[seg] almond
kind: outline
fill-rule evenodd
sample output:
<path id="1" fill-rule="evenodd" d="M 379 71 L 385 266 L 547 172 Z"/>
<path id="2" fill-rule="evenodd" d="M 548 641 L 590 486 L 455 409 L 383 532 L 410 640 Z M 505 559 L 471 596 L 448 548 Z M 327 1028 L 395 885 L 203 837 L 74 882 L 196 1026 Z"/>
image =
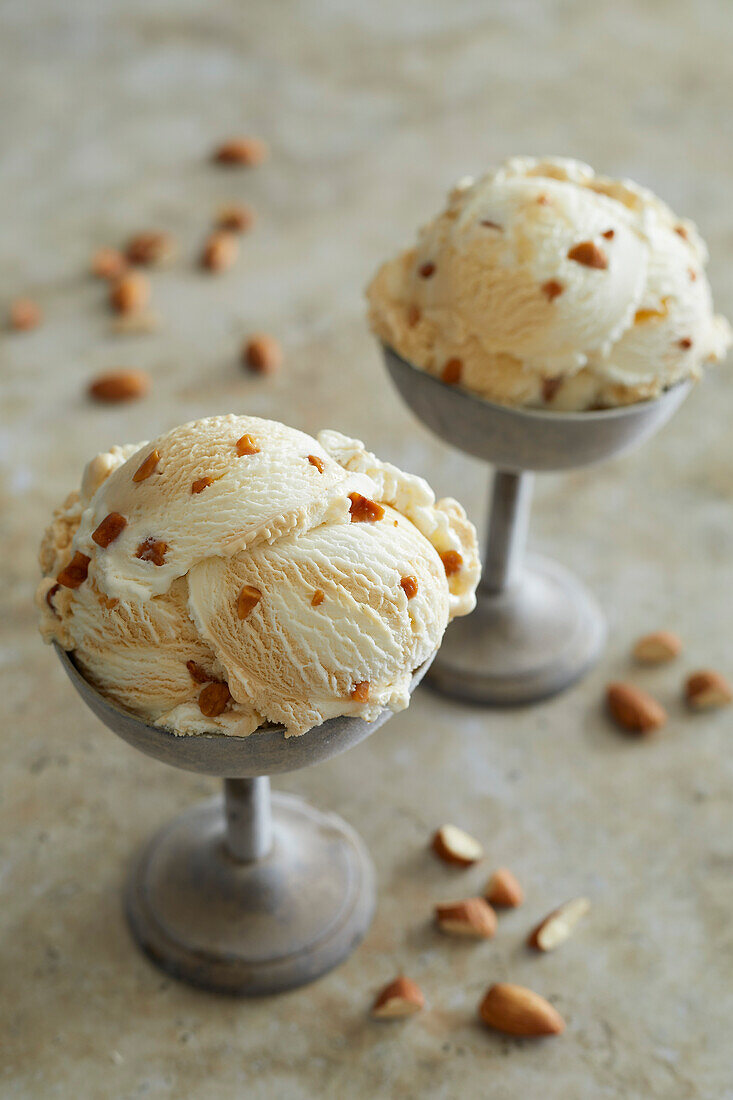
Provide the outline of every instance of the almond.
<path id="1" fill-rule="evenodd" d="M 149 536 L 138 545 L 135 553 L 135 557 L 146 562 L 150 562 L 154 565 L 159 567 L 164 565 L 165 561 L 165 557 L 168 549 L 168 545 L 164 540 L 158 539 L 154 536 Z"/>
<path id="2" fill-rule="evenodd" d="M 323 459 L 318 456 L 311 454 L 307 456 L 309 464 L 316 468 L 320 472 L 318 473 L 323 473 L 325 468 L 325 463 Z"/>
<path id="3" fill-rule="evenodd" d="M 567 258 L 584 266 L 599 269 L 606 269 L 608 266 L 608 259 L 604 251 L 592 241 L 588 240 L 579 243 L 571 248 L 567 254 Z"/>
<path id="4" fill-rule="evenodd" d="M 242 353 L 243 362 L 255 373 L 264 374 L 273 374 L 281 367 L 283 360 L 283 355 L 281 346 L 274 336 L 264 333 L 256 333 L 246 341 Z"/>
<path id="5" fill-rule="evenodd" d="M 362 681 L 356 683 L 352 689 L 350 696 L 351 699 L 360 703 L 365 703 L 369 701 L 370 689 L 370 681 Z"/>
<path id="6" fill-rule="evenodd" d="M 213 478 L 206 476 L 201 478 L 200 478 L 193 481 L 191 487 L 191 494 L 195 495 L 199 494 L 213 483 Z"/>
<path id="7" fill-rule="evenodd" d="M 404 975 L 400 975 L 381 990 L 376 998 L 371 1011 L 372 1016 L 378 1019 L 403 1018 L 414 1015 L 424 1007 L 425 1003 L 424 995 L 418 985 Z"/>
<path id="8" fill-rule="evenodd" d="M 667 716 L 665 710 L 652 696 L 633 685 L 616 681 L 607 687 L 607 702 L 610 713 L 618 725 L 628 732 L 647 734 L 652 732 L 664 725 Z"/>
<path id="9" fill-rule="evenodd" d="M 636 660 L 645 664 L 658 664 L 673 660 L 679 655 L 682 649 L 682 642 L 678 635 L 670 631 L 660 630 L 640 637 L 636 642 L 633 648 L 633 655 Z"/>
<path id="10" fill-rule="evenodd" d="M 214 152 L 213 158 L 216 163 L 228 166 L 257 166 L 266 160 L 269 154 L 269 150 L 265 142 L 255 137 L 237 137 L 228 140 L 220 145 Z"/>
<path id="11" fill-rule="evenodd" d="M 149 375 L 142 370 L 128 369 L 120 369 L 97 376 L 88 386 L 88 395 L 98 401 L 106 403 L 114 403 L 138 399 L 147 394 L 151 385 Z"/>
<path id="12" fill-rule="evenodd" d="M 159 450 L 155 449 L 148 454 L 148 455 L 134 473 L 132 480 L 136 483 L 140 483 L 150 477 L 155 471 L 160 460 Z"/>
<path id="13" fill-rule="evenodd" d="M 99 278 L 110 280 L 117 280 L 127 269 L 127 261 L 121 252 L 116 249 L 106 247 L 98 250 L 92 258 L 90 268 L 93 275 Z"/>
<path id="14" fill-rule="evenodd" d="M 530 1037 L 561 1034 L 565 1028 L 565 1022 L 555 1008 L 544 998 L 523 986 L 507 983 L 498 983 L 491 986 L 485 995 L 479 1007 L 479 1015 L 485 1025 L 507 1034 Z"/>
<path id="15" fill-rule="evenodd" d="M 238 243 L 235 234 L 219 231 L 210 235 L 205 243 L 201 258 L 201 265 L 208 270 L 218 272 L 230 269 L 236 261 L 239 249 Z"/>
<path id="16" fill-rule="evenodd" d="M 483 857 L 483 848 L 478 841 L 463 830 L 451 824 L 445 824 L 438 829 L 432 839 L 431 845 L 434 852 L 444 861 L 451 864 L 467 867 L 475 863 Z"/>
<path id="17" fill-rule="evenodd" d="M 109 297 L 111 307 L 118 313 L 127 314 L 138 312 L 148 305 L 150 298 L 150 285 L 148 279 L 142 273 L 131 271 L 121 276 L 111 287 Z"/>
<path id="18" fill-rule="evenodd" d="M 474 897 L 462 900 L 435 905 L 435 918 L 438 926 L 442 931 L 450 934 L 467 936 L 490 939 L 496 934 L 497 920 L 494 910 L 484 898 Z"/>
<path id="19" fill-rule="evenodd" d="M 111 512 L 104 518 L 92 533 L 91 537 L 94 542 L 102 548 L 106 548 L 117 539 L 127 525 L 127 519 L 119 513 L 115 512 Z"/>
<path id="20" fill-rule="evenodd" d="M 416 577 L 412 575 L 401 576 L 400 586 L 403 590 L 408 600 L 412 599 L 417 595 L 418 589 L 418 582 Z"/>
<path id="21" fill-rule="evenodd" d="M 255 222 L 255 215 L 252 208 L 244 204 L 232 203 L 221 208 L 217 216 L 216 224 L 219 229 L 237 233 L 247 232 Z"/>
<path id="22" fill-rule="evenodd" d="M 447 578 L 460 571 L 463 563 L 463 559 L 460 553 L 454 550 L 449 550 L 443 552 L 439 555 L 444 567 Z"/>
<path id="23" fill-rule="evenodd" d="M 694 673 L 688 677 L 685 687 L 685 695 L 688 705 L 695 709 L 705 709 L 718 707 L 730 704 L 733 699 L 733 692 L 729 683 L 721 674 L 713 670 L 705 669 Z"/>
<path id="24" fill-rule="evenodd" d="M 218 716 L 224 712 L 231 698 L 227 683 L 218 682 L 207 683 L 198 696 L 199 709 L 204 716 L 212 718 Z"/>
<path id="25" fill-rule="evenodd" d="M 508 868 L 500 867 L 492 875 L 486 888 L 485 897 L 492 906 L 514 908 L 521 905 L 524 899 L 523 889 L 514 874 Z"/>
<path id="26" fill-rule="evenodd" d="M 244 585 L 237 598 L 236 607 L 237 617 L 241 620 L 246 619 L 251 613 L 260 601 L 262 597 L 261 591 L 254 587 L 249 585 Z"/>
<path id="27" fill-rule="evenodd" d="M 383 518 L 384 514 L 384 507 L 380 504 L 358 493 L 354 492 L 349 494 L 349 498 L 351 502 L 349 511 L 350 511 L 351 522 L 375 522 Z"/>
<path id="28" fill-rule="evenodd" d="M 17 331 L 28 331 L 40 326 L 42 319 L 42 314 L 40 308 L 33 300 L 26 298 L 18 298 L 11 303 L 9 318 L 10 327 Z"/>
<path id="29" fill-rule="evenodd" d="M 88 573 L 88 568 L 91 560 L 90 557 L 78 551 L 76 551 L 71 559 L 58 575 L 56 580 L 59 585 L 72 589 L 78 588 L 87 579 Z"/>
<path id="30" fill-rule="evenodd" d="M 261 452 L 256 442 L 250 434 L 245 434 L 237 440 L 235 446 L 237 454 L 241 457 L 254 455 Z"/>
<path id="31" fill-rule="evenodd" d="M 587 897 L 578 897 L 563 904 L 551 913 L 533 930 L 528 939 L 528 944 L 538 950 L 545 952 L 553 950 L 566 941 L 571 935 L 578 922 L 589 912 L 591 904 Z"/>
<path id="32" fill-rule="evenodd" d="M 175 251 L 175 243 L 170 234 L 160 231 L 145 231 L 135 235 L 128 241 L 125 251 L 126 258 L 131 264 L 156 265 L 163 263 L 172 257 Z"/>

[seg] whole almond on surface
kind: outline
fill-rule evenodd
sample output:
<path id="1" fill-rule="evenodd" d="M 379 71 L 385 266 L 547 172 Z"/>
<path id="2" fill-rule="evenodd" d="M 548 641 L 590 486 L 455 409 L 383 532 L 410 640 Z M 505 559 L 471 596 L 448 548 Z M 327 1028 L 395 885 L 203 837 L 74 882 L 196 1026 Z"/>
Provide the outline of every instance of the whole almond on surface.
<path id="1" fill-rule="evenodd" d="M 127 269 L 127 262 L 123 254 L 117 249 L 106 247 L 98 250 L 93 257 L 90 265 L 92 274 L 97 277 L 109 280 L 118 279 Z"/>
<path id="2" fill-rule="evenodd" d="M 244 346 L 242 354 L 243 361 L 254 373 L 269 374 L 276 372 L 281 366 L 283 361 L 283 355 L 281 346 L 274 336 L 264 333 L 256 333 L 247 340 Z"/>
<path id="3" fill-rule="evenodd" d="M 521 905 L 524 899 L 524 893 L 520 884 L 514 875 L 509 869 L 501 867 L 497 869 L 491 877 L 485 891 L 485 898 L 492 906 L 513 908 Z"/>
<path id="4" fill-rule="evenodd" d="M 210 235 L 205 243 L 201 258 L 201 264 L 205 269 L 216 272 L 220 272 L 230 269 L 236 261 L 238 254 L 238 245 L 236 237 L 233 233 L 219 231 Z"/>
<path id="5" fill-rule="evenodd" d="M 245 204 L 232 203 L 220 208 L 216 220 L 216 224 L 219 229 L 237 233 L 247 232 L 255 222 L 255 214 L 253 209 Z"/>
<path id="6" fill-rule="evenodd" d="M 222 143 L 213 153 L 213 160 L 219 164 L 229 166 L 255 166 L 261 164 L 267 159 L 269 152 L 267 144 L 259 138 L 243 136 L 230 139 Z"/>
<path id="7" fill-rule="evenodd" d="M 18 298 L 11 303 L 9 314 L 9 326 L 16 331 L 29 331 L 40 326 L 42 319 L 42 314 L 40 308 L 33 300 L 26 298 Z"/>
<path id="8" fill-rule="evenodd" d="M 107 403 L 115 403 L 138 399 L 144 396 L 149 392 L 151 385 L 150 376 L 142 370 L 128 369 L 122 369 L 101 374 L 90 383 L 88 387 L 89 396 L 97 401 Z"/>
<path id="9" fill-rule="evenodd" d="M 404 975 L 400 975 L 382 989 L 376 998 L 371 1011 L 372 1016 L 378 1019 L 388 1019 L 403 1018 L 414 1015 L 424 1007 L 425 1001 L 424 995 L 418 985 Z"/>
<path id="10" fill-rule="evenodd" d="M 162 231 L 144 231 L 133 236 L 126 245 L 125 254 L 128 261 L 133 264 L 149 265 L 153 266 L 164 263 L 172 257 L 175 251 L 175 243 L 171 235 Z"/>
<path id="11" fill-rule="evenodd" d="M 673 632 L 665 630 L 661 630 L 640 637 L 636 642 L 633 648 L 633 656 L 639 662 L 645 664 L 660 664 L 675 659 L 680 653 L 682 649 L 682 642 L 679 636 Z"/>
<path id="12" fill-rule="evenodd" d="M 608 685 L 607 692 L 607 704 L 610 713 L 618 725 L 626 731 L 642 734 L 648 734 L 663 726 L 667 717 L 665 710 L 652 696 L 631 684 L 620 682 L 615 682 Z"/>
<path id="13" fill-rule="evenodd" d="M 566 902 L 551 913 L 533 930 L 528 939 L 528 944 L 538 950 L 545 952 L 553 950 L 558 947 L 570 937 L 579 921 L 589 912 L 591 904 L 588 898 L 580 897 Z"/>
<path id="14" fill-rule="evenodd" d="M 507 983 L 497 983 L 489 988 L 479 1006 L 479 1016 L 485 1025 L 509 1035 L 535 1037 L 561 1034 L 565 1028 L 565 1022 L 558 1012 L 545 998 L 523 986 Z"/>
<path id="15" fill-rule="evenodd" d="M 150 301 L 150 285 L 148 279 L 140 272 L 131 271 L 124 274 L 111 286 L 109 299 L 111 307 L 119 313 L 128 314 L 142 310 Z"/>
<path id="16" fill-rule="evenodd" d="M 431 846 L 436 855 L 445 862 L 456 865 L 466 867 L 476 863 L 483 855 L 483 848 L 478 841 L 463 830 L 451 824 L 447 824 L 440 827 L 433 836 Z"/>
<path id="17" fill-rule="evenodd" d="M 733 691 L 728 681 L 721 674 L 714 670 L 708 669 L 697 671 L 689 676 L 685 685 L 685 697 L 688 705 L 694 709 L 710 709 L 727 705 L 733 701 Z"/>
<path id="18" fill-rule="evenodd" d="M 486 939 L 494 937 L 497 926 L 497 917 L 491 905 L 482 897 L 475 897 L 436 905 L 434 910 L 436 922 L 441 931 L 449 934 Z"/>

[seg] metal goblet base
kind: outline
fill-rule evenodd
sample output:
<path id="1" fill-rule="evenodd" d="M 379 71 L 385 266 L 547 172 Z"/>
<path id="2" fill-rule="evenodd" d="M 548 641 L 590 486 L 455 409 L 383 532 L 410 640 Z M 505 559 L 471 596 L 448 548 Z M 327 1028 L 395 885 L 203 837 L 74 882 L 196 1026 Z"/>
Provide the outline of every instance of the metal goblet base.
<path id="1" fill-rule="evenodd" d="M 278 992 L 312 981 L 342 961 L 365 935 L 375 908 L 374 869 L 367 851 L 359 836 L 339 816 L 319 811 L 293 795 L 275 793 L 272 797 L 273 842 L 269 854 L 253 862 L 236 861 L 227 850 L 223 799 L 215 798 L 186 811 L 160 830 L 142 851 L 129 878 L 126 894 L 127 917 L 136 941 L 157 965 L 174 977 L 211 991 L 240 995 L 258 995 Z"/>
<path id="2" fill-rule="evenodd" d="M 599 657 L 604 645 L 606 633 L 605 618 L 595 598 L 571 573 L 553 561 L 529 556 L 512 586 L 495 595 L 478 589 L 476 610 L 469 616 L 456 620 L 447 630 L 440 650 L 428 674 L 429 684 L 442 693 L 459 700 L 481 704 L 513 705 L 538 701 L 562 690 L 582 675 Z"/>

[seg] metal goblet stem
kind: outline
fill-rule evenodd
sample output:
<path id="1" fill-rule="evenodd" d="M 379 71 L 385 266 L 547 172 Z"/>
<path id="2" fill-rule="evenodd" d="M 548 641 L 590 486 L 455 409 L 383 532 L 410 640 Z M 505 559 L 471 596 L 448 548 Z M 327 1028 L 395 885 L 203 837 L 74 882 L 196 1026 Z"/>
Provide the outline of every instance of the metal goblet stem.
<path id="1" fill-rule="evenodd" d="M 269 777 L 261 776 L 252 778 L 224 779 L 224 800 L 226 827 L 225 845 L 233 859 L 246 863 L 264 859 L 271 851 L 273 840 L 271 795 Z"/>

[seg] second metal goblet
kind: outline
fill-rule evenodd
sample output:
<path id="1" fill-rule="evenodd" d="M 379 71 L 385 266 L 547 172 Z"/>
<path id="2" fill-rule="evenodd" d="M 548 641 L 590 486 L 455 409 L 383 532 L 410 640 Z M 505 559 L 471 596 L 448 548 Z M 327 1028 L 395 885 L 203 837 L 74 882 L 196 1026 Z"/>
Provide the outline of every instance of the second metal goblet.
<path id="1" fill-rule="evenodd" d="M 486 401 L 418 369 L 385 345 L 384 358 L 393 382 L 410 409 L 435 434 L 458 449 L 495 466 L 484 565 L 474 613 L 450 625 L 430 673 L 430 683 L 447 695 L 475 703 L 514 704 L 536 701 L 562 690 L 586 671 L 599 657 L 606 635 L 605 618 L 595 598 L 569 571 L 553 561 L 524 554 L 530 511 L 533 473 L 572 469 L 600 462 L 645 441 L 671 417 L 690 391 L 691 382 L 680 383 L 653 400 L 605 410 L 578 412 L 560 412 L 508 407 Z"/>

